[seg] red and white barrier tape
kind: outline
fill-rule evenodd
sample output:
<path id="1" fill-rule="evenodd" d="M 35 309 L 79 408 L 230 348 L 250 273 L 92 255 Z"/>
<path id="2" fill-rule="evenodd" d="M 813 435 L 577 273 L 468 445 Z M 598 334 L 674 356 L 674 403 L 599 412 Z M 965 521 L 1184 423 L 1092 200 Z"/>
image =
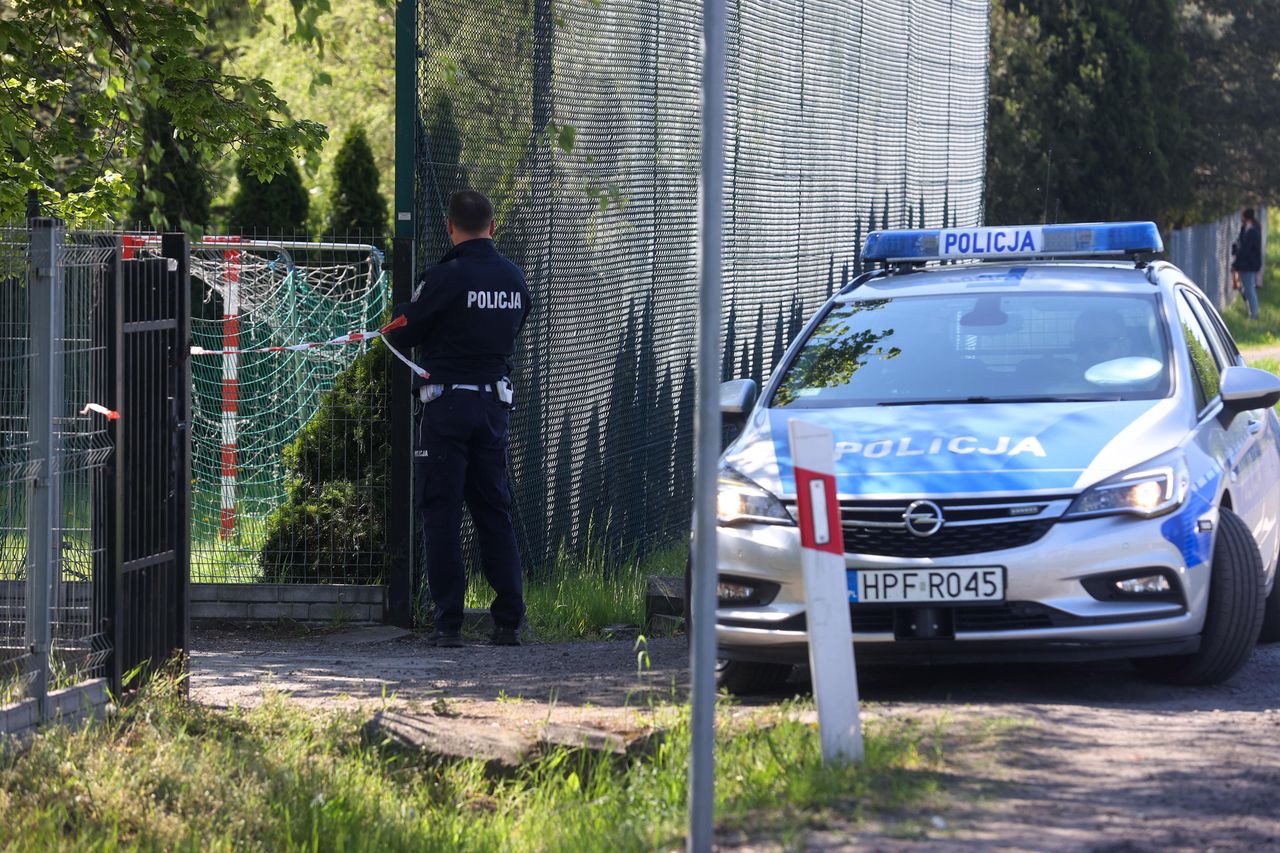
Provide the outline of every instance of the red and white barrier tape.
<path id="1" fill-rule="evenodd" d="M 108 421 L 118 420 L 120 416 L 118 412 L 96 403 L 88 403 L 79 413 L 83 415 L 93 412 L 100 414 L 107 418 Z"/>
<path id="2" fill-rule="evenodd" d="M 430 374 L 396 349 L 385 337 L 386 332 L 403 327 L 408 322 L 402 315 L 378 330 L 353 332 L 320 342 L 309 342 L 290 345 L 281 345 L 247 349 L 228 349 L 210 350 L 199 347 L 192 347 L 191 356 L 212 356 L 217 355 L 270 353 L 292 351 L 304 351 L 339 345 L 365 342 L 380 338 L 391 353 L 410 368 L 416 375 L 425 380 L 430 378 Z"/>

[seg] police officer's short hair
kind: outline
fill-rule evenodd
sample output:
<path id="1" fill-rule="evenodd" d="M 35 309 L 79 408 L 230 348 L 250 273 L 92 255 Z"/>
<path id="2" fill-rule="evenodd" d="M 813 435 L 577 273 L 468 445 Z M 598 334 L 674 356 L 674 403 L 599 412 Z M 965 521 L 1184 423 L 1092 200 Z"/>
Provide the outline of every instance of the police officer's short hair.
<path id="1" fill-rule="evenodd" d="M 1250 220 L 1256 220 L 1255 209 L 1251 208 L 1245 208 L 1243 212 L 1244 217 Z"/>
<path id="2" fill-rule="evenodd" d="M 492 203 L 484 194 L 468 190 L 453 193 L 450 199 L 447 216 L 457 228 L 466 233 L 475 234 L 486 231 L 494 219 L 494 209 Z"/>

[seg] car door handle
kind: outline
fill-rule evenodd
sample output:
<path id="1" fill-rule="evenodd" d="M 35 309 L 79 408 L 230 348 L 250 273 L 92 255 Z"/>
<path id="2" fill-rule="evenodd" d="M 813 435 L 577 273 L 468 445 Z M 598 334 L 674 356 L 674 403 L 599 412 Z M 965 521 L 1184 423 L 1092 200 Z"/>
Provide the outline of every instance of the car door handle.
<path id="1" fill-rule="evenodd" d="M 1259 419 L 1251 418 L 1247 421 L 1247 429 L 1250 434 L 1256 434 L 1262 430 L 1263 426 L 1263 421 Z"/>

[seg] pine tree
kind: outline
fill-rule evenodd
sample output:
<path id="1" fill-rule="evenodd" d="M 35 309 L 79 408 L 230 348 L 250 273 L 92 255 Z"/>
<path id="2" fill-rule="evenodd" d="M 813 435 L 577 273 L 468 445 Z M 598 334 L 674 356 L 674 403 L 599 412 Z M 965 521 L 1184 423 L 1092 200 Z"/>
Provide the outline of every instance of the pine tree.
<path id="1" fill-rule="evenodd" d="M 334 197 L 328 231 L 334 234 L 359 234 L 373 238 L 385 232 L 388 215 L 388 203 L 378 190 L 379 174 L 364 127 L 356 126 L 347 133 L 334 163 Z"/>
<path id="2" fill-rule="evenodd" d="M 204 228 L 209 220 L 211 197 L 208 174 L 195 149 L 176 137 L 171 118 L 162 108 L 149 107 L 143 115 L 143 144 L 138 173 L 139 179 L 138 192 L 130 209 L 130 221 L 161 231 L 176 229 L 187 231 Z"/>
<path id="3" fill-rule="evenodd" d="M 228 223 L 231 231 L 242 235 L 267 234 L 278 236 L 295 236 L 305 234 L 309 203 L 309 198 L 296 165 L 292 159 L 286 160 L 284 170 L 265 183 L 252 176 L 243 158 L 237 166 L 238 189 L 232 203 Z"/>
<path id="4" fill-rule="evenodd" d="M 1104 4 L 1042 0 L 1001 0 L 992 12 L 987 154 L 986 221 L 995 223 L 1163 218 L 1188 204 L 1193 163 L 1186 130 L 1193 125 L 1182 105 L 1187 91 L 1221 91 L 1221 87 L 1188 85 L 1186 52 L 1178 45 L 1180 8 L 1176 0 L 1119 0 Z"/>

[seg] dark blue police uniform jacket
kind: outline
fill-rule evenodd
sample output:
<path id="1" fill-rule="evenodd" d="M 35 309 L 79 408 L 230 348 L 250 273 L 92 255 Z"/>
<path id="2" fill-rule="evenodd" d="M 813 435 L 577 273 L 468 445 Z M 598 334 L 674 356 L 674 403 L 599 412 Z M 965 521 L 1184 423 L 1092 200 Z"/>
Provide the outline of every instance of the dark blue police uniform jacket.
<path id="1" fill-rule="evenodd" d="M 458 244 L 421 277 L 412 302 L 397 305 L 393 315 L 406 317 L 407 325 L 386 335 L 396 348 L 420 347 L 416 361 L 431 375 L 425 382 L 443 384 L 490 384 L 511 373 L 516 340 L 533 305 L 521 269 L 498 252 L 492 240 L 480 238 Z"/>

